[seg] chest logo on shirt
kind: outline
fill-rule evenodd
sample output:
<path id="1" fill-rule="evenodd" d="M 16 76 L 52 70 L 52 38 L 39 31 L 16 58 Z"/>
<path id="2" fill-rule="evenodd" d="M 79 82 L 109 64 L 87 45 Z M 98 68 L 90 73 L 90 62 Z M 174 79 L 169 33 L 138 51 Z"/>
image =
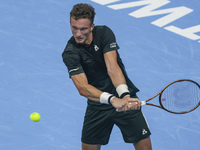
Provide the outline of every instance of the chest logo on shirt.
<path id="1" fill-rule="evenodd" d="M 98 49 L 100 48 L 96 45 L 94 45 L 95 52 L 96 51 L 100 50 Z"/>

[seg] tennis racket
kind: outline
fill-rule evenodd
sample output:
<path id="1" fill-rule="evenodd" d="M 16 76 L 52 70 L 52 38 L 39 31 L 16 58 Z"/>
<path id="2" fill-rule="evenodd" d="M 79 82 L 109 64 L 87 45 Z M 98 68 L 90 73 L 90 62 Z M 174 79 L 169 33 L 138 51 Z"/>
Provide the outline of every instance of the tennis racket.
<path id="1" fill-rule="evenodd" d="M 182 80 L 177 80 L 169 84 L 160 91 L 159 93 L 145 101 L 142 101 L 141 105 L 148 105 L 155 106 L 159 108 L 163 109 L 171 113 L 176 114 L 181 114 L 188 113 L 196 109 L 200 104 L 200 85 L 194 81 L 187 79 L 180 79 Z M 160 106 L 158 105 L 153 104 L 149 103 L 148 102 L 158 96 L 159 96 L 159 102 Z"/>

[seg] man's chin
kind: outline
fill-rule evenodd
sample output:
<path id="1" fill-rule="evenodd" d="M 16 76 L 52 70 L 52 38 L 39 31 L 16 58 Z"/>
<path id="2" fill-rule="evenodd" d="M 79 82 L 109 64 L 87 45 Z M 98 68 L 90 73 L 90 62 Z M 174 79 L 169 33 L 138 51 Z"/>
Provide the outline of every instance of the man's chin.
<path id="1" fill-rule="evenodd" d="M 76 43 L 79 44 L 84 44 L 84 41 L 80 40 L 82 41 L 78 40 L 76 40 Z"/>

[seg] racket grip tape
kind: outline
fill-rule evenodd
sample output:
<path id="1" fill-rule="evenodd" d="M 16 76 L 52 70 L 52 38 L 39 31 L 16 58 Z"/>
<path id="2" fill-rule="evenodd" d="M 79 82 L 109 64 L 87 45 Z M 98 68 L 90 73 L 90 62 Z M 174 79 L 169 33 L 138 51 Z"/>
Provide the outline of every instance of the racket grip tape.
<path id="1" fill-rule="evenodd" d="M 146 105 L 146 101 L 141 101 L 141 105 Z"/>

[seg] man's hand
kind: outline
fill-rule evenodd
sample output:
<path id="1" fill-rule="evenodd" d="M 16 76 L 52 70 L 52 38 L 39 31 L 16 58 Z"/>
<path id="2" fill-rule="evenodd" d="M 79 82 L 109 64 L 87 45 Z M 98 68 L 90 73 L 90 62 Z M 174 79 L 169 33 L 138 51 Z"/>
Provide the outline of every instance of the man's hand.
<path id="1" fill-rule="evenodd" d="M 128 110 L 139 110 L 141 105 L 141 101 L 137 98 L 131 98 L 130 96 L 126 96 L 122 99 L 126 100 L 130 101 L 129 102 L 130 109 Z"/>
<path id="2" fill-rule="evenodd" d="M 114 97 L 111 102 L 112 105 L 114 105 L 112 106 L 116 108 L 116 111 L 122 112 L 120 111 L 126 111 L 130 109 L 128 100 L 124 100 L 116 97 Z"/>
<path id="3" fill-rule="evenodd" d="M 111 104 L 115 107 L 118 112 L 132 110 L 138 110 L 140 109 L 140 105 L 141 103 L 139 99 L 137 98 L 132 98 L 128 97 L 130 98 L 127 97 L 122 99 L 120 99 L 116 97 L 114 97 L 111 102 Z"/>

